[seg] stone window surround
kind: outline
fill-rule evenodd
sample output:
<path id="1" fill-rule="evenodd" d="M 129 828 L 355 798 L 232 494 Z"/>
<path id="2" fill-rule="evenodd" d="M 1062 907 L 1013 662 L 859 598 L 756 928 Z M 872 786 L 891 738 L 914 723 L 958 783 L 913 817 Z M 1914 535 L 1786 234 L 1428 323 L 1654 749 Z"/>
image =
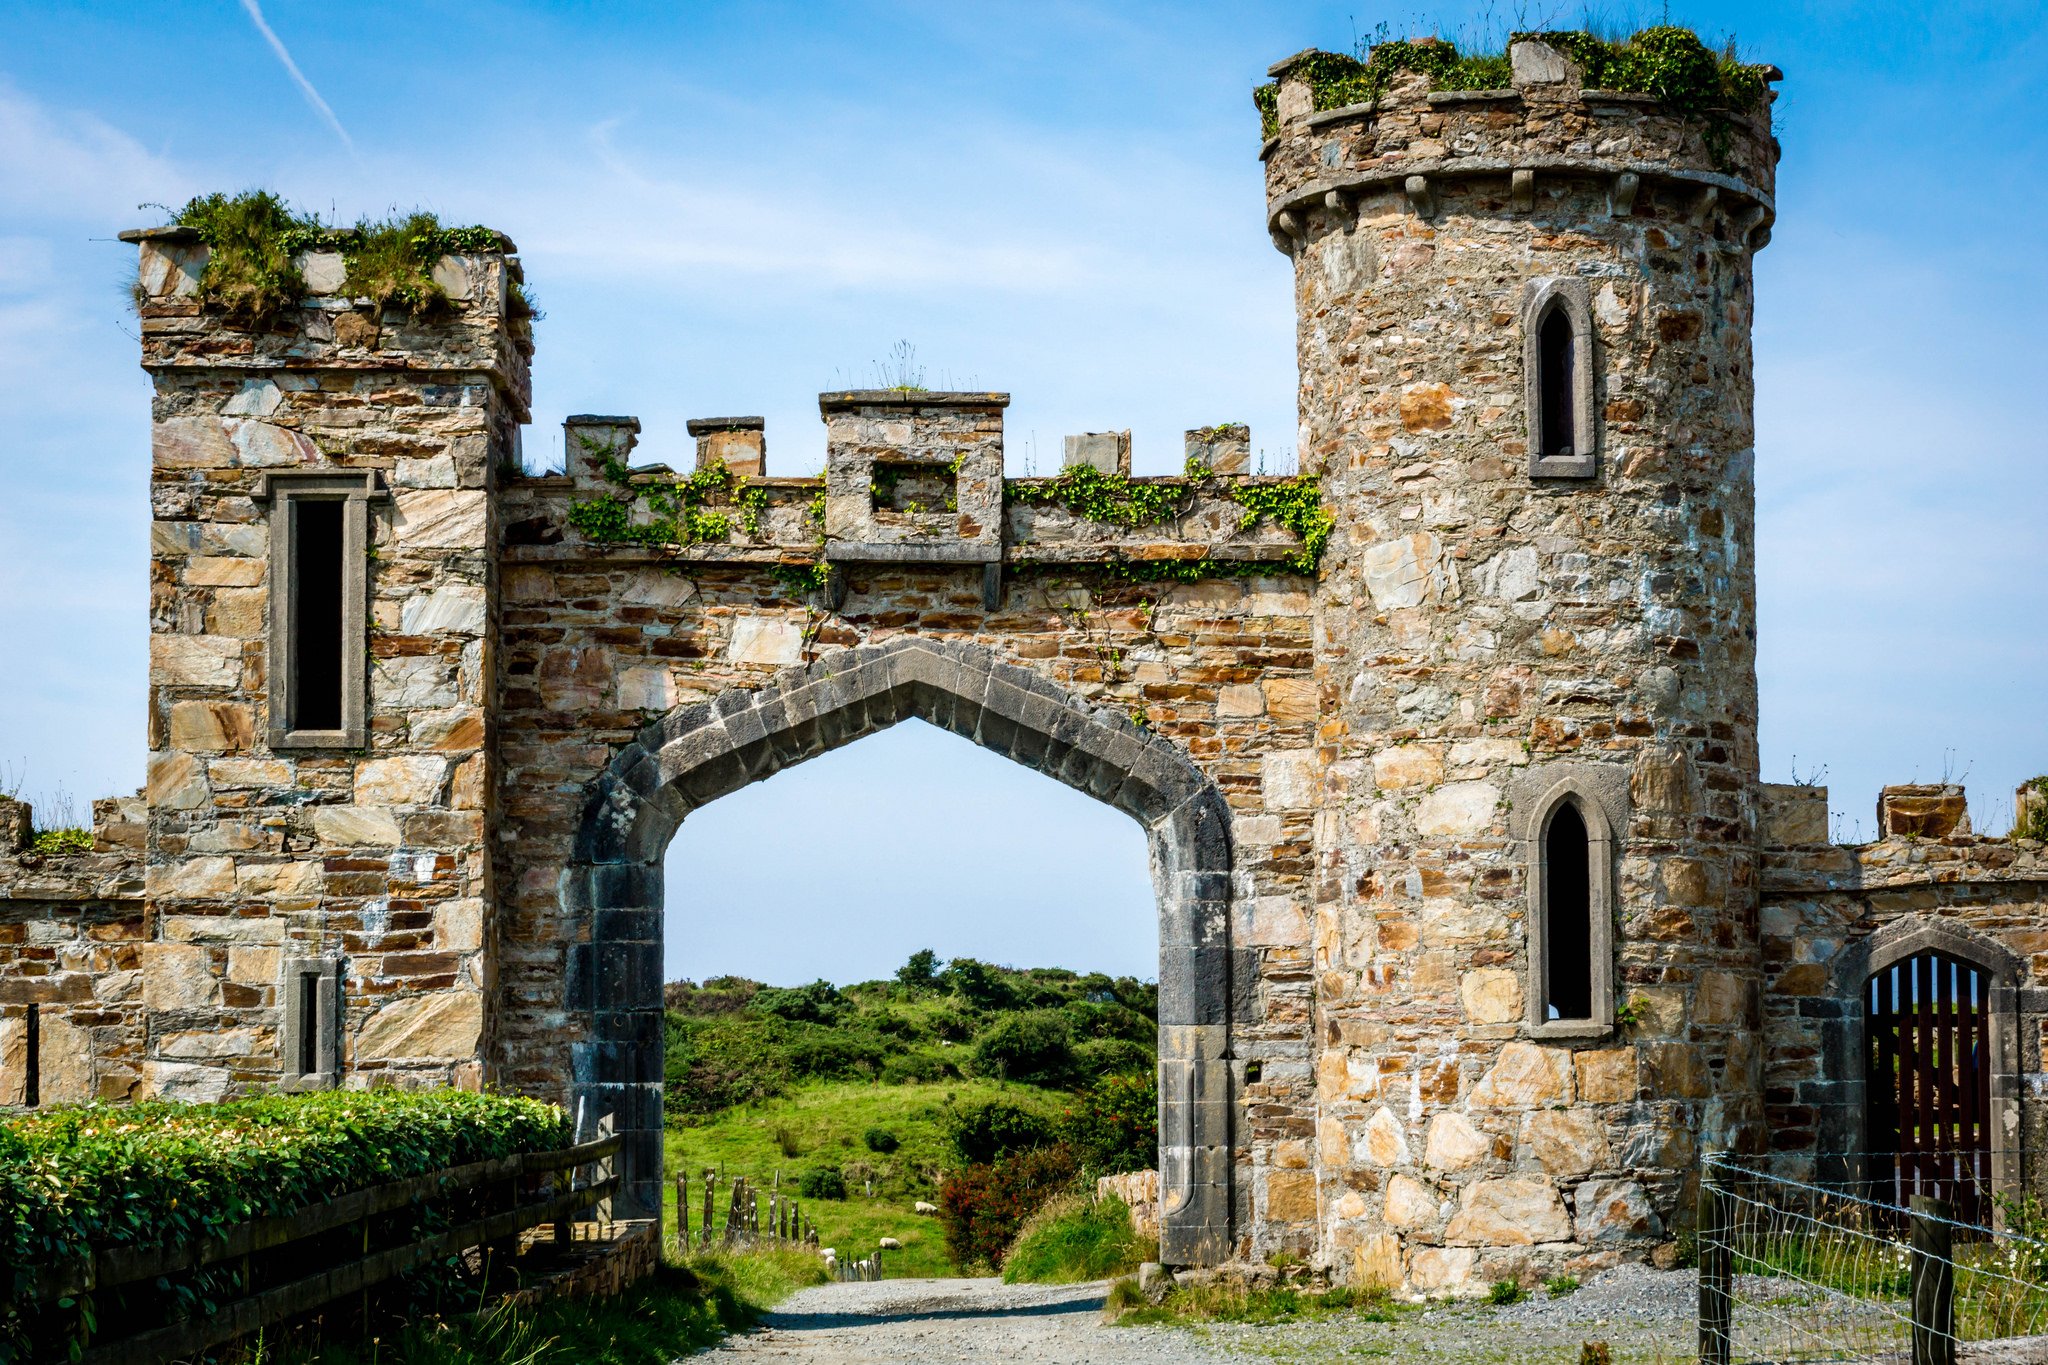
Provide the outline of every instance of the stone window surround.
<path id="1" fill-rule="evenodd" d="M 370 502 L 388 497 L 375 472 L 265 474 L 254 499 L 268 505 L 268 593 L 267 744 L 272 749 L 358 749 L 366 744 L 368 550 Z M 302 499 L 343 501 L 343 614 L 341 728 L 330 730 L 292 730 L 285 725 L 297 662 L 292 649 L 291 506 Z"/>
<path id="2" fill-rule="evenodd" d="M 280 1089 L 291 1092 L 331 1089 L 339 1083 L 340 1063 L 341 960 L 337 957 L 290 957 L 283 960 L 279 988 L 283 1027 L 279 1030 L 281 1071 Z M 311 1073 L 296 1070 L 309 1024 L 314 1028 L 314 1053 L 320 1067 Z M 307 1021 L 303 1008 L 302 977 L 316 976 L 315 1019 Z"/>
<path id="3" fill-rule="evenodd" d="M 1161 1255 L 1169 1264 L 1206 1265 L 1229 1259 L 1236 1216 L 1233 1021 L 1252 1012 L 1257 954 L 1232 946 L 1230 811 L 1220 789 L 1177 746 L 976 645 L 901 636 L 786 668 L 758 689 L 736 689 L 675 711 L 645 728 L 590 786 L 574 859 L 561 873 L 562 908 L 568 926 L 566 1007 L 588 1022 L 587 1041 L 571 1044 L 578 1113 L 615 1113 L 624 1136 L 622 1210 L 650 1207 L 661 1189 L 662 1022 L 660 984 L 664 849 L 689 811 L 794 764 L 914 716 L 1054 777 L 1130 815 L 1146 827 L 1160 918 Z"/>
<path id="4" fill-rule="evenodd" d="M 1525 828 L 1528 947 L 1525 991 L 1527 1036 L 1538 1040 L 1596 1040 L 1613 1033 L 1615 981 L 1613 934 L 1616 845 L 1614 825 L 1597 790 L 1577 775 L 1566 775 L 1550 786 L 1533 806 Z M 1547 906 L 1547 837 L 1552 817 L 1569 803 L 1585 824 L 1588 846 L 1588 951 L 1591 961 L 1591 1014 L 1585 1019 L 1548 1019 L 1547 987 L 1549 957 L 1555 946 L 1549 940 Z"/>
<path id="5" fill-rule="evenodd" d="M 1541 278 L 1528 283 L 1522 311 L 1524 390 L 1529 452 L 1529 475 L 1533 478 L 1589 479 L 1596 475 L 1599 428 L 1595 399 L 1596 375 L 1595 338 L 1587 283 L 1577 278 Z M 1570 455 L 1543 456 L 1541 328 L 1552 309 L 1561 309 L 1571 324 L 1573 348 L 1573 383 L 1574 449 Z"/>
<path id="6" fill-rule="evenodd" d="M 2020 1100 L 2023 1082 L 2019 1054 L 2023 962 L 2010 949 L 1966 926 L 1920 914 L 1910 914 L 1845 947 L 1834 964 L 1832 990 L 1847 1008 L 1823 1026 L 1823 1056 L 1840 1068 L 1833 1078 L 1838 1121 L 1822 1124 L 1816 1145 L 1824 1179 L 1863 1173 L 1846 1169 L 1856 1155 L 1872 1152 L 1866 1073 L 1866 989 L 1870 977 L 1923 951 L 1934 950 L 1980 970 L 1990 982 L 1986 1012 L 1990 1060 L 1988 1120 L 1992 1190 L 2014 1190 L 2020 1178 Z"/>

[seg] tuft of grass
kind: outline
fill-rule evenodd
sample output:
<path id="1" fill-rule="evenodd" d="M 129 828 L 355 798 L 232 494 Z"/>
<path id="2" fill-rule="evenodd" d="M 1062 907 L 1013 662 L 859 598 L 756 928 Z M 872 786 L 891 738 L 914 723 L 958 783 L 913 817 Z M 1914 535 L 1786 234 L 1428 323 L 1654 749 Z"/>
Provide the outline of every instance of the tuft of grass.
<path id="1" fill-rule="evenodd" d="M 383 222 L 360 221 L 355 227 L 355 244 L 346 252 L 344 292 L 353 297 L 368 298 L 378 309 L 399 308 L 416 318 L 432 317 L 448 308 L 447 290 L 433 278 L 433 270 L 442 255 L 444 230 L 435 214 L 417 210 L 404 217 Z"/>
<path id="2" fill-rule="evenodd" d="M 1222 1280 L 1196 1285 L 1175 1285 L 1155 1305 L 1138 1289 L 1134 1280 L 1124 1280 L 1113 1286 L 1105 1306 L 1109 1319 L 1121 1325 L 1181 1325 L 1204 1322 L 1231 1322 L 1263 1325 L 1300 1320 L 1329 1320 L 1345 1316 L 1355 1321 L 1384 1323 L 1396 1321 L 1395 1305 L 1385 1288 L 1336 1288 L 1323 1292 L 1280 1286 L 1253 1288 L 1238 1280 Z"/>
<path id="3" fill-rule="evenodd" d="M 1114 1196 L 1095 1201 L 1074 1193 L 1057 1197 L 1025 1220 L 1003 1266 L 1003 1277 L 1006 1283 L 1076 1283 L 1125 1274 L 1158 1257 L 1157 1240 L 1137 1235 L 1127 1205 Z"/>
<path id="4" fill-rule="evenodd" d="M 766 1310 L 795 1289 L 826 1280 L 821 1260 L 809 1253 L 765 1251 L 733 1255 L 707 1254 L 663 1263 L 650 1278 L 610 1299 L 553 1299 L 534 1306 L 500 1303 L 477 1314 L 425 1319 L 409 1323 L 393 1336 L 358 1340 L 326 1340 L 314 1328 L 276 1340 L 257 1340 L 244 1365 L 543 1365 L 663 1365 L 755 1325 Z"/>
<path id="5" fill-rule="evenodd" d="M 1518 1281 L 1511 1279 L 1501 1279 L 1493 1282 L 1488 1295 L 1489 1302 L 1497 1306 L 1512 1305 L 1526 1298 L 1526 1291 Z"/>
<path id="6" fill-rule="evenodd" d="M 1565 1297 L 1575 1292 L 1581 1287 L 1581 1282 L 1575 1277 L 1564 1273 L 1549 1278 L 1545 1283 L 1546 1291 L 1551 1298 Z"/>
<path id="7" fill-rule="evenodd" d="M 174 224 L 195 230 L 210 252 L 197 285 L 201 302 L 219 309 L 228 323 L 253 329 L 266 326 L 300 301 L 307 285 L 295 261 L 296 254 L 320 234 L 318 219 L 296 213 L 279 195 L 263 189 L 230 196 L 218 192 L 190 199 L 173 218 Z"/>

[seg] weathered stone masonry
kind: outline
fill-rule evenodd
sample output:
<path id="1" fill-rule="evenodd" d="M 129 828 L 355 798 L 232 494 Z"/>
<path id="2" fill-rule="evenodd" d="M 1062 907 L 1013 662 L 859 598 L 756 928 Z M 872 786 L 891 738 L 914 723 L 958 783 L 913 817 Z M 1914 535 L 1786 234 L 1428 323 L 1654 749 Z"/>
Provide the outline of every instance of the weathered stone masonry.
<path id="1" fill-rule="evenodd" d="M 1242 428 L 1191 430 L 1188 449 L 1213 473 L 1137 483 L 1172 502 L 1160 519 L 1091 517 L 1002 471 L 1003 394 L 866 391 L 821 395 L 829 455 L 822 479 L 771 476 L 759 418 L 700 419 L 689 472 L 635 464 L 637 420 L 572 417 L 562 475 L 517 471 L 532 339 L 506 302 L 520 267 L 511 247 L 442 259 L 450 310 L 418 322 L 338 295 L 339 258 L 306 257 L 310 296 L 276 329 L 233 329 L 193 297 L 206 248 L 179 229 L 140 231 L 144 363 L 155 379 L 148 787 L 140 801 L 105 805 L 93 854 L 25 855 L 17 818 L 0 857 L 0 1103 L 22 1103 L 29 1005 L 35 1005 L 41 1101 L 225 1095 L 274 1085 L 495 1084 L 556 1098 L 627 1132 L 628 1203 L 649 1203 L 659 1180 L 661 939 L 703 912 L 663 878 L 662 849 L 694 808 L 789 765 L 914 715 L 1088 792 L 1147 828 L 1160 918 L 1163 1249 L 1182 1264 L 1298 1251 L 1343 1278 L 1438 1292 L 1657 1253 L 1678 1231 L 1701 1146 L 1734 1147 L 1806 1172 L 1861 1145 L 1860 984 L 1888 955 L 1935 942 L 1993 973 L 1998 1178 L 2037 1183 L 2048 949 L 2039 845 L 1970 838 L 1945 794 L 1889 793 L 1883 840 L 1858 850 L 1826 843 L 1824 794 L 1757 781 L 1749 259 L 1769 236 L 1776 151 L 1764 114 L 1731 122 L 1725 149 L 1653 101 L 1582 89 L 1569 61 L 1524 43 L 1511 90 L 1443 93 L 1412 77 L 1373 105 L 1316 112 L 1297 60 L 1280 64 L 1267 226 L 1296 265 L 1303 461 L 1336 525 L 1315 574 L 1294 530 L 1246 507 L 1284 482 L 1244 476 Z M 287 731 L 292 661 L 280 582 L 293 499 L 349 497 L 365 522 L 343 591 L 362 606 L 360 730 Z M 1592 1007 L 1551 1017 L 1545 962 L 1574 951 L 1545 925 L 1553 827 L 1565 811 L 1585 841 Z M 1572 383 L 1547 399 L 1537 332 L 1562 317 Z M 1070 441 L 1075 462 L 1127 475 L 1128 439 L 1102 432 Z"/>

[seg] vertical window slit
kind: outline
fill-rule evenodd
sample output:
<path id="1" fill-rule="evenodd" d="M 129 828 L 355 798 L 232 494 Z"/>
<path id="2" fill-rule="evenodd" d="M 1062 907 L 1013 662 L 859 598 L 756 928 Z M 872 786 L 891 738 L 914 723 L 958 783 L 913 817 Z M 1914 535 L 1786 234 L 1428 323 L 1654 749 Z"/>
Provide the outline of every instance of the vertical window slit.
<path id="1" fill-rule="evenodd" d="M 32 1003 L 27 1006 L 25 1025 L 25 1080 L 23 1102 L 30 1107 L 37 1107 L 40 1103 L 39 1053 L 40 1041 L 39 1016 L 39 1004 Z"/>
<path id="2" fill-rule="evenodd" d="M 291 505 L 291 550 L 290 728 L 296 730 L 335 730 L 343 728 L 343 664 L 344 502 L 339 500 L 298 498 Z"/>
<path id="3" fill-rule="evenodd" d="M 319 1072 L 319 974 L 305 971 L 299 975 L 298 1011 L 300 1022 L 298 1033 L 299 1048 L 298 1071 L 300 1075 L 311 1075 Z"/>
<path id="4" fill-rule="evenodd" d="M 1590 1019 L 1592 1013 L 1591 911 L 1590 846 L 1586 825 L 1576 806 L 1568 802 L 1556 809 L 1545 836 L 1544 861 L 1545 951 L 1547 1019 Z"/>
<path id="5" fill-rule="evenodd" d="M 1577 446 L 1574 427 L 1575 391 L 1575 349 L 1571 321 L 1563 307 L 1554 305 L 1546 313 L 1540 325 L 1538 338 L 1541 448 L 1537 453 L 1543 457 L 1575 455 Z"/>

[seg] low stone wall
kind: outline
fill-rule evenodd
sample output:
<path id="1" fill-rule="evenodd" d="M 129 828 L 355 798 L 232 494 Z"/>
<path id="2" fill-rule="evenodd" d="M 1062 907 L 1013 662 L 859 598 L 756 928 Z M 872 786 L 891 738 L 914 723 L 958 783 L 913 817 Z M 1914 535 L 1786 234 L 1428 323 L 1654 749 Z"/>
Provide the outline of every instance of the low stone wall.
<path id="1" fill-rule="evenodd" d="M 140 1093 L 146 1006 L 152 987 L 141 956 L 144 923 L 140 801 L 131 799 L 96 802 L 93 851 L 41 854 L 34 852 L 26 804 L 0 797 L 0 1105 L 73 1103 L 134 1098 Z"/>
<path id="2" fill-rule="evenodd" d="M 551 1297 L 611 1298 L 653 1273 L 660 1259 L 660 1224 L 652 1220 L 634 1220 L 605 1223 L 575 1223 L 572 1244 L 562 1252 L 557 1267 L 541 1280 L 509 1296 L 516 1303 L 532 1304 Z M 548 1228 L 536 1229 L 531 1236 L 543 1242 L 552 1236 Z"/>
<path id="3" fill-rule="evenodd" d="M 1141 1237 L 1157 1239 L 1159 1235 L 1159 1176 L 1155 1169 L 1098 1178 L 1095 1195 L 1098 1200 L 1113 1195 L 1122 1200 L 1130 1209 L 1134 1228 Z"/>

